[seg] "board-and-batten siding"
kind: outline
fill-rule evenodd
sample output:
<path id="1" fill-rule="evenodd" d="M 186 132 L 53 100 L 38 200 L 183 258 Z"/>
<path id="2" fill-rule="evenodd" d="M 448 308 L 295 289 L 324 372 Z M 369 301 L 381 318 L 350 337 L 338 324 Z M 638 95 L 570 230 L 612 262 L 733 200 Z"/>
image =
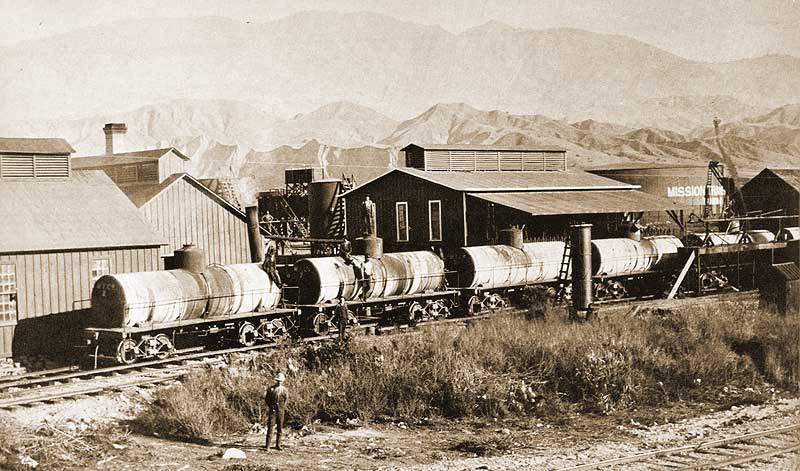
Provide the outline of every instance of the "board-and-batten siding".
<path id="1" fill-rule="evenodd" d="M 185 244 L 192 243 L 206 252 L 207 263 L 233 264 L 238 263 L 246 263 L 250 261 L 247 228 L 246 222 L 238 217 L 213 198 L 182 178 L 142 206 L 140 210 L 143 216 L 156 231 L 168 238 L 170 245 L 162 247 L 162 254 L 170 254 Z"/>
<path id="2" fill-rule="evenodd" d="M 159 248 L 132 248 L 62 252 L 11 254 L 0 254 L 0 263 L 9 263 L 15 266 L 17 290 L 17 317 L 19 321 L 54 314 L 65 313 L 90 308 L 93 259 L 107 259 L 109 263 L 109 273 L 120 273 L 140 271 L 162 270 Z M 15 326 L 5 325 L 0 328 L 0 357 L 7 357 L 11 355 Z"/>

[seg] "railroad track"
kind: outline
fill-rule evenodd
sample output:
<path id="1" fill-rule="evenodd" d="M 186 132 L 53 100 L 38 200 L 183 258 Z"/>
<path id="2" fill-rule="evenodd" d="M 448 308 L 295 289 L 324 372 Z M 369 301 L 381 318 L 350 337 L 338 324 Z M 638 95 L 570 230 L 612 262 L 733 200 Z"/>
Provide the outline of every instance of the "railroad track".
<path id="1" fill-rule="evenodd" d="M 221 362 L 226 355 L 273 348 L 274 342 L 252 346 L 209 351 L 185 350 L 169 358 L 101 368 L 84 370 L 71 366 L 50 370 L 36 371 L 17 376 L 0 378 L 0 409 L 52 402 L 67 398 L 98 394 L 130 387 L 161 383 L 177 379 L 194 369 L 205 367 Z M 626 300 L 601 305 L 602 315 L 607 315 L 611 312 L 630 312 L 634 306 L 647 307 L 668 307 L 688 303 L 696 304 L 700 299 L 702 303 L 754 299 L 757 294 L 746 292 L 742 293 L 730 293 L 678 300 Z M 404 333 L 417 331 L 414 327 L 423 328 L 452 323 L 466 323 L 481 320 L 502 312 L 514 312 L 515 308 L 506 308 L 495 312 L 473 316 L 424 322 L 416 326 L 379 326 L 373 323 L 361 324 L 351 328 L 352 332 L 364 332 L 372 330 L 377 334 L 386 333 Z M 327 340 L 338 337 L 337 332 L 329 335 L 302 338 L 303 343 Z"/>
<path id="2" fill-rule="evenodd" d="M 0 379 L 0 409 L 8 409 L 36 404 L 51 403 L 70 398 L 77 398 L 118 391 L 132 387 L 163 383 L 176 380 L 187 374 L 192 370 L 222 364 L 226 355 L 275 348 L 275 342 L 251 346 L 209 351 L 187 350 L 165 359 L 93 369 L 81 370 L 73 366 L 32 372 L 21 375 Z M 478 316 L 447 319 L 422 323 L 417 326 L 379 326 L 375 324 L 362 324 L 352 327 L 349 331 L 356 333 L 369 331 L 373 328 L 378 334 L 387 333 L 403 334 L 416 331 L 415 327 L 423 328 L 446 324 L 471 322 L 489 317 L 491 313 Z M 329 340 L 339 337 L 337 332 L 333 334 L 302 338 L 301 342 L 308 343 Z M 499 312 L 508 312 L 512 309 L 506 309 Z"/>
<path id="3" fill-rule="evenodd" d="M 559 470 L 566 471 L 610 470 L 616 469 L 635 470 L 641 469 L 654 470 L 707 470 L 738 469 L 750 465 L 757 466 L 761 469 L 777 460 L 786 458 L 800 453 L 800 424 L 798 424 L 727 438 L 709 441 L 698 444 L 647 452 L 620 458 L 585 464 Z"/>
<path id="4" fill-rule="evenodd" d="M 626 299 L 614 301 L 609 301 L 596 303 L 602 316 L 611 316 L 621 314 L 629 314 L 633 309 L 656 308 L 662 308 L 679 309 L 683 307 L 692 306 L 694 307 L 725 302 L 750 302 L 757 303 L 760 295 L 758 290 L 748 290 L 750 291 L 729 292 L 693 297 L 670 299 L 657 298 L 645 299 Z"/>

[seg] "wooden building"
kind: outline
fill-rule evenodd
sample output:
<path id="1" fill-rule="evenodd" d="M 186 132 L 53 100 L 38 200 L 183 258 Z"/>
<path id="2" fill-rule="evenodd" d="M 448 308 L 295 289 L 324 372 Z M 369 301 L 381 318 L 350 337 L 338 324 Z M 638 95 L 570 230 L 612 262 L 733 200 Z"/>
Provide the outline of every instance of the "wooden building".
<path id="1" fill-rule="evenodd" d="M 72 158 L 72 168 L 77 169 L 104 170 L 114 182 L 121 188 L 140 185 L 148 185 L 159 184 L 175 173 L 181 173 L 186 171 L 186 166 L 189 158 L 173 147 L 159 149 L 81 157 Z"/>
<path id="2" fill-rule="evenodd" d="M 790 216 L 800 214 L 800 169 L 764 169 L 741 187 L 741 191 L 747 210 Z M 761 221 L 759 229 L 768 229 L 776 232 L 783 227 L 800 225 L 800 219 L 789 219 Z"/>
<path id="3" fill-rule="evenodd" d="M 566 149 L 544 147 L 534 148 L 515 146 L 480 145 L 470 144 L 412 144 L 400 150 L 405 153 L 406 167 L 429 171 L 563 171 L 567 169 Z"/>
<path id="4" fill-rule="evenodd" d="M 166 241 L 151 229 L 128 199 L 103 172 L 71 170 L 67 153 L 66 170 L 53 171 L 55 162 L 45 166 L 39 165 L 38 156 L 54 150 L 72 151 L 63 140 L 18 140 L 0 139 L 4 169 L 0 184 L 0 280 L 0 356 L 6 357 L 28 352 L 53 352 L 72 347 L 89 312 L 92 285 L 102 274 L 160 269 L 160 245 Z M 20 171 L 7 172 L 8 155 L 33 158 L 33 170 L 23 176 Z"/>
<path id="5" fill-rule="evenodd" d="M 578 171 L 461 172 L 427 171 L 410 168 L 397 168 L 344 193 L 347 236 L 353 238 L 362 235 L 361 205 L 367 195 L 376 203 L 378 237 L 382 237 L 387 251 L 409 250 L 486 244 L 498 240 L 498 231 L 512 225 L 525 226 L 526 239 L 562 238 L 571 222 L 589 222 L 596 225 L 592 233 L 599 237 L 620 229 L 623 214 L 679 209 L 677 203 L 639 191 L 637 186 Z"/>
<path id="6" fill-rule="evenodd" d="M 172 175 L 160 183 L 148 185 L 125 186 L 121 187 L 138 209 L 140 214 L 150 225 L 152 229 L 167 238 L 169 244 L 162 247 L 161 255 L 166 256 L 171 255 L 174 250 L 190 243 L 204 250 L 208 263 L 232 264 L 250 262 L 246 215 L 219 195 L 188 174 L 182 173 Z"/>

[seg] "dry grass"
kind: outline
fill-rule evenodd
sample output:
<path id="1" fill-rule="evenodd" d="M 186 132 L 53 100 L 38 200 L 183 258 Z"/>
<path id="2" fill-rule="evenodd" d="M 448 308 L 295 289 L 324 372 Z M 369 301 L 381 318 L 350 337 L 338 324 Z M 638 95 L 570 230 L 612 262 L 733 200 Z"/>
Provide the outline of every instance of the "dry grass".
<path id="1" fill-rule="evenodd" d="M 290 400 L 289 421 L 297 425 L 315 420 L 332 421 L 349 419 L 418 421 L 424 418 L 495 417 L 526 415 L 559 419 L 569 409 L 608 414 L 637 407 L 667 404 L 674 400 L 709 401 L 720 404 L 764 401 L 772 386 L 797 392 L 800 367 L 800 321 L 734 303 L 715 307 L 637 318 L 574 323 L 552 313 L 542 320 L 523 315 L 500 317 L 459 330 L 448 328 L 432 329 L 416 336 L 396 337 L 381 343 L 352 342 L 281 350 L 236 367 L 235 371 L 212 371 L 196 374 L 179 387 L 167 389 L 136 422 L 146 431 L 191 438 L 206 438 L 222 433 L 246 430 L 253 422 L 261 421 L 261 393 L 274 372 L 286 369 L 289 359 L 300 368 L 289 375 Z"/>

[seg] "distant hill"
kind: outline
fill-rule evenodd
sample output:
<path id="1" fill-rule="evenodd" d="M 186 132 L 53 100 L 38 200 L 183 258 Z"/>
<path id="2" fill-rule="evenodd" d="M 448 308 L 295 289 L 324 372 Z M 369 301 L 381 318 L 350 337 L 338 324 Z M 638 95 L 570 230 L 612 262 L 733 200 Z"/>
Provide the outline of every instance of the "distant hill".
<path id="1" fill-rule="evenodd" d="M 467 103 L 479 109 L 500 109 L 521 115 L 533 113 L 571 121 L 590 119 L 636 127 L 653 127 L 686 133 L 717 115 L 727 122 L 758 114 L 786 103 L 800 102 L 800 59 L 789 56 L 773 56 L 716 64 L 691 61 L 628 37 L 570 29 L 528 30 L 490 22 L 455 35 L 437 26 L 426 26 L 372 13 L 306 12 L 266 23 L 243 22 L 220 18 L 127 20 L 0 48 L 0 114 L 8 121 L 114 114 L 108 110 L 129 110 L 178 98 L 209 100 L 220 98 L 247 103 L 270 116 L 289 117 L 302 111 L 306 114 L 332 101 L 357 103 L 396 120 L 415 116 L 434 103 Z M 288 123 L 284 130 L 275 129 L 275 139 L 304 142 L 311 138 Z M 372 136 L 370 128 L 338 137 L 349 145 Z"/>

